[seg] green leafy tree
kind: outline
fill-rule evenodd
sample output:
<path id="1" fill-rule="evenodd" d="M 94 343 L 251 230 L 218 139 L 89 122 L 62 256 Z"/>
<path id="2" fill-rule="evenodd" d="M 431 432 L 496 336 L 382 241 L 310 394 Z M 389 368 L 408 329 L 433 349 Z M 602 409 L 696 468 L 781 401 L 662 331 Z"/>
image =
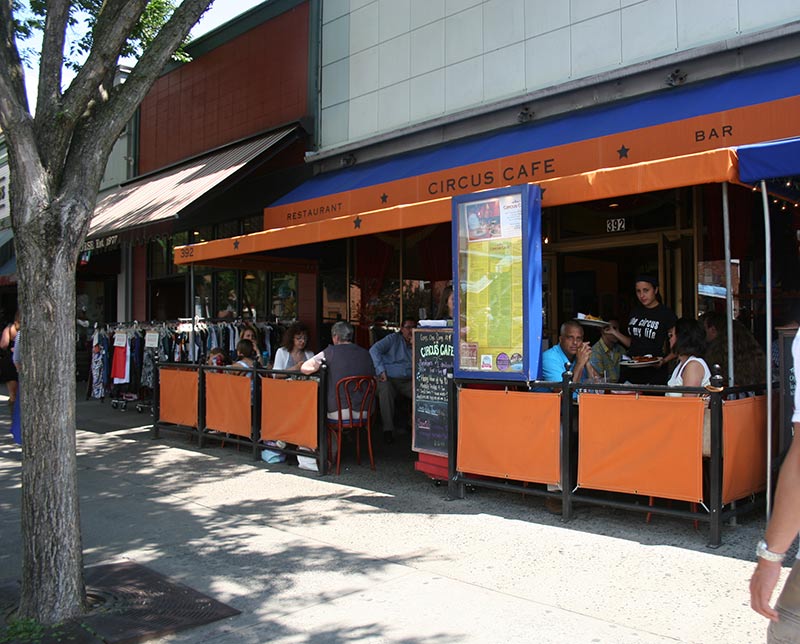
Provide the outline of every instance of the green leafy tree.
<path id="1" fill-rule="evenodd" d="M 47 624 L 58 623 L 86 611 L 76 465 L 74 352 L 75 270 L 80 247 L 88 231 L 103 173 L 113 144 L 164 67 L 213 0 L 183 0 L 174 4 L 165 0 L 33 0 L 25 6 L 18 0 L 0 0 L 0 123 L 9 151 L 11 220 L 15 238 L 22 331 L 21 384 L 23 436 L 21 526 L 22 530 L 22 581 L 19 617 Z M 29 109 L 19 42 L 40 29 L 41 39 L 35 116 Z M 120 56 L 139 53 L 136 64 L 123 84 L 113 86 L 113 79 Z M 74 21 L 88 19 L 89 37 L 69 48 L 66 30 Z M 66 60 L 76 61 L 75 75 L 65 88 L 63 81 Z"/>

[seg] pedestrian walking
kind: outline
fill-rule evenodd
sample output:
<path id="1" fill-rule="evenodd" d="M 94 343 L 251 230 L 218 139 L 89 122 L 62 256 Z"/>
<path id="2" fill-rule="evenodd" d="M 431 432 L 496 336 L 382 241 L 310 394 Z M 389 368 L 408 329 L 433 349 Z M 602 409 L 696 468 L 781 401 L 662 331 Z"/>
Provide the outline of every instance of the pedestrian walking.
<path id="1" fill-rule="evenodd" d="M 774 510 L 763 539 L 758 543 L 756 551 L 758 563 L 750 582 L 751 606 L 758 613 L 770 619 L 767 640 L 769 644 L 800 644 L 800 560 L 796 559 L 780 595 L 774 607 L 770 606 L 770 600 L 779 578 L 785 554 L 800 530 L 800 441 L 794 439 L 781 468 L 775 497 Z M 792 419 L 795 437 L 800 429 L 800 388 L 796 388 L 794 395 L 794 413 Z M 792 344 L 792 354 L 796 371 L 800 364 L 800 330 Z"/>

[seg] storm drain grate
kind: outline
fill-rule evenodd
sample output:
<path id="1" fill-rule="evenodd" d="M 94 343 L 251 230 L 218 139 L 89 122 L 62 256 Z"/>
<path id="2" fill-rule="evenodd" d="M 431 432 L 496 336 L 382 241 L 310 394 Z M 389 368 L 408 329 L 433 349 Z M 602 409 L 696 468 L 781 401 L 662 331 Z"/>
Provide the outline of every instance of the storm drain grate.
<path id="1" fill-rule="evenodd" d="M 73 644 L 103 642 L 107 644 L 132 644 L 209 623 L 239 614 L 237 610 L 143 566 L 132 562 L 121 562 L 88 567 L 84 573 L 89 601 L 95 608 L 73 625 L 64 625 L 70 636 L 69 641 Z M 19 586 L 17 581 L 0 585 L 0 609 L 3 621 L 12 613 L 18 600 Z"/>

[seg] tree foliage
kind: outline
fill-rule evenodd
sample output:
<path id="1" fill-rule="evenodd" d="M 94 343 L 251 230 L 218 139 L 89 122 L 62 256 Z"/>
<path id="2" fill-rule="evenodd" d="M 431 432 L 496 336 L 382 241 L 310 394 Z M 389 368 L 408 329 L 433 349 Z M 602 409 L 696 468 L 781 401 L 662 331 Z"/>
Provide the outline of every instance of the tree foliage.
<path id="1" fill-rule="evenodd" d="M 75 268 L 80 247 L 88 231 L 104 169 L 113 144 L 160 73 L 212 0 L 46 0 L 0 0 L 0 125 L 7 142 L 10 171 L 10 209 L 17 256 L 18 288 L 23 340 L 20 388 L 36 395 L 22 395 L 22 580 L 19 617 L 50 625 L 74 617 L 86 609 L 77 483 L 74 372 Z M 25 75 L 19 43 L 40 30 L 41 35 L 36 114 L 30 112 L 25 89 Z M 85 19 L 91 15 L 88 40 L 79 40 L 71 53 L 68 32 L 72 21 Z M 123 84 L 112 84 L 120 57 L 133 52 L 141 54 Z M 74 77 L 64 86 L 65 60 L 75 53 L 80 54 Z"/>
<path id="2" fill-rule="evenodd" d="M 94 39 L 97 20 L 103 8 L 104 0 L 75 0 L 71 5 L 67 26 L 68 32 L 75 32 L 75 38 L 68 38 L 64 61 L 65 67 L 74 72 L 78 71 L 91 49 Z M 150 0 L 126 42 L 121 54 L 122 59 L 138 59 L 148 44 L 152 41 L 175 10 L 176 4 L 175 0 Z M 16 23 L 15 28 L 20 41 L 28 41 L 45 29 L 46 3 L 42 0 L 29 0 L 25 4 L 20 0 L 13 0 L 12 5 Z M 35 45 L 20 48 L 21 59 L 29 66 L 37 65 L 39 52 Z M 173 55 L 173 59 L 182 62 L 191 60 L 182 47 L 189 41 L 187 37 Z"/>

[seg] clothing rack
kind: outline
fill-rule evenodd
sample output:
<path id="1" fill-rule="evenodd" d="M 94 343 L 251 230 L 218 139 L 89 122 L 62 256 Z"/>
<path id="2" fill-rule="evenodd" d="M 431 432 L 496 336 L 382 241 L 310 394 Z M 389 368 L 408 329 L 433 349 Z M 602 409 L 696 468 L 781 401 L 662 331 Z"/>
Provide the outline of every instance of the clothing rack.
<path id="1" fill-rule="evenodd" d="M 269 353 L 266 362 L 263 355 L 258 356 L 267 363 L 279 341 L 275 334 L 284 330 L 267 322 L 260 322 L 247 318 L 226 318 L 181 318 L 159 321 L 144 321 L 132 320 L 93 326 L 91 339 L 90 364 L 86 398 L 94 398 L 104 402 L 110 396 L 112 408 L 124 411 L 134 402 L 138 413 L 152 408 L 152 392 L 157 364 L 172 363 L 204 363 L 208 352 L 212 347 L 220 347 L 233 358 L 240 331 L 246 327 L 255 327 L 261 336 L 259 349 Z M 158 343 L 156 347 L 144 347 L 148 332 L 158 332 Z M 118 339 L 121 333 L 126 337 L 126 344 Z"/>
<path id="2" fill-rule="evenodd" d="M 155 366 L 158 359 L 164 357 L 156 355 L 162 345 L 161 341 L 168 332 L 168 325 L 162 322 L 141 322 L 134 320 L 102 325 L 95 324 L 92 335 L 91 364 L 86 397 L 98 399 L 103 403 L 108 394 L 111 399 L 111 405 L 113 409 L 127 410 L 128 403 L 136 401 L 136 408 L 140 413 L 146 409 L 152 409 L 152 394 L 154 387 Z M 159 346 L 155 348 L 144 348 L 146 333 L 153 331 L 159 332 Z M 118 339 L 122 334 L 125 338 L 124 343 Z"/>

